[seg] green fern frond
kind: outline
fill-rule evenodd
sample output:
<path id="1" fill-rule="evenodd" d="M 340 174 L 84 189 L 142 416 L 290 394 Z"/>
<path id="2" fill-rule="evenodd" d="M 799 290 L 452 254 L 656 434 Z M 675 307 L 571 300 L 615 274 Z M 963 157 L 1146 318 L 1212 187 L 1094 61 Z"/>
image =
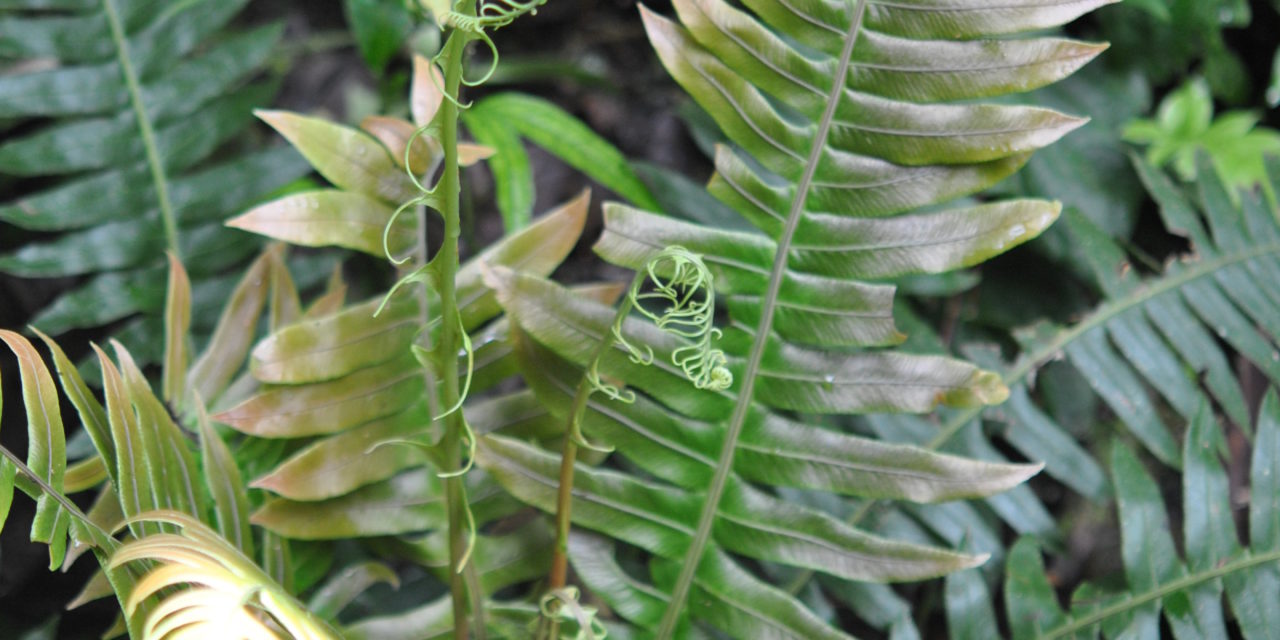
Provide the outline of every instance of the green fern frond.
<path id="1" fill-rule="evenodd" d="M 131 569 L 119 569 L 107 563 L 120 544 L 108 533 L 128 523 L 131 535 L 141 538 L 165 533 L 159 524 L 128 519 L 160 508 L 194 521 L 217 522 L 221 533 L 246 550 L 251 543 L 236 522 L 248 522 L 244 491 L 233 463 L 214 446 L 208 450 L 203 470 L 196 465 L 190 442 L 152 390 L 134 359 L 119 343 L 113 343 L 114 361 L 102 350 L 94 346 L 103 372 L 105 403 L 96 399 L 57 343 L 39 333 L 51 352 L 62 390 L 60 394 L 50 370 L 33 345 L 19 334 L 0 330 L 0 337 L 19 360 L 30 441 L 26 465 L 5 449 L 0 460 L 0 526 L 6 516 L 15 484 L 38 501 L 31 537 L 49 546 L 51 569 L 65 568 L 87 549 L 95 552 L 111 588 L 121 599 L 122 607 L 139 574 Z M 90 457 L 68 466 L 66 449 L 66 427 L 59 407 L 60 395 L 66 395 L 96 450 Z M 83 514 L 65 494 L 90 489 L 98 491 L 93 510 Z M 154 603 L 138 601 L 128 606 L 150 612 Z M 143 637 L 140 624 L 127 625 L 133 637 Z M 219 496 L 218 505 L 210 510 L 210 495 Z M 68 539 L 76 544 L 69 550 Z"/>
<path id="2" fill-rule="evenodd" d="M 1046 472 L 1075 491 L 1096 500 L 1106 500 L 1110 490 L 1102 470 L 1059 424 L 1033 404 L 1028 388 L 1040 367 L 1063 356 L 1145 448 L 1161 461 L 1176 468 L 1181 464 L 1177 432 L 1167 424 L 1167 414 L 1189 422 L 1202 402 L 1214 401 L 1234 424 L 1249 433 L 1249 412 L 1226 347 L 1241 355 L 1275 384 L 1280 383 L 1280 222 L 1280 217 L 1258 192 L 1240 192 L 1239 205 L 1233 204 L 1227 189 L 1206 163 L 1192 192 L 1185 192 L 1146 163 L 1134 163 L 1156 201 L 1167 229 L 1190 239 L 1191 251 L 1168 262 L 1162 275 L 1144 279 L 1135 274 L 1124 251 L 1081 215 L 1070 213 L 1065 219 L 1080 261 L 1093 275 L 1105 298 L 1095 311 L 1071 327 L 1039 325 L 1018 335 L 1023 353 L 1001 374 L 1012 395 L 997 417 L 1007 427 L 1001 435 L 1025 455 L 1046 461 Z M 943 443 L 981 414 L 977 408 L 951 415 L 934 441 Z M 1280 184 L 1280 160 L 1267 159 L 1272 184 Z"/>
<path id="3" fill-rule="evenodd" d="M 443 488 L 456 470 L 445 465 L 438 450 L 440 417 L 451 408 L 435 406 L 436 367 L 423 368 L 424 345 L 437 345 L 441 327 L 438 273 L 427 259 L 424 206 L 433 206 L 433 186 L 425 182 L 442 159 L 436 115 L 445 100 L 438 68 L 419 57 L 410 96 L 413 122 L 381 117 L 367 119 L 356 129 L 289 112 L 260 112 L 260 116 L 287 138 L 333 186 L 289 195 L 254 208 L 229 222 L 232 226 L 303 246 L 341 246 L 391 260 L 402 267 L 400 283 L 426 284 L 423 294 L 398 285 L 387 295 L 360 302 L 313 309 L 278 325 L 252 349 L 249 366 L 255 390 L 212 416 L 251 441 L 277 442 L 290 451 L 250 474 L 250 485 L 269 494 L 250 519 L 280 539 L 311 541 L 380 537 L 383 553 L 421 565 L 447 581 L 450 555 Z M 563 433 L 527 390 L 476 400 L 516 372 L 507 336 L 509 324 L 480 276 L 483 263 L 549 274 L 574 247 L 586 220 L 590 193 L 586 192 L 463 263 L 455 281 L 459 308 L 456 320 L 470 337 L 470 398 L 458 408 L 477 437 L 497 431 L 545 441 Z M 473 517 L 466 577 L 485 606 L 487 623 L 495 632 L 516 617 L 526 622 L 537 618 L 537 607 L 509 609 L 486 600 L 502 588 L 545 574 L 552 538 L 546 524 L 539 521 L 500 536 L 475 531 L 522 508 L 486 473 L 474 469 L 461 476 Z M 372 637 L 421 637 L 425 630 L 451 628 L 452 609 L 433 602 L 397 616 L 382 616 L 350 624 L 355 638 L 368 629 L 379 630 Z M 620 293 L 616 287 L 590 287 L 579 291 L 585 297 L 612 300 Z"/>
<path id="4" fill-rule="evenodd" d="M 277 24 L 245 30 L 226 27 L 245 5 L 245 0 L 157 3 L 144 0 L 109 0 L 52 3 L 14 0 L 0 9 L 0 58 L 17 71 L 0 77 L 0 119 L 21 126 L 0 145 L 0 173 L 11 177 L 5 202 L 0 202 L 0 222 L 34 232 L 58 232 L 58 237 L 28 244 L 0 257 L 0 271 L 26 278 L 84 277 L 88 280 L 39 311 L 33 323 L 54 335 L 76 328 L 97 327 L 142 314 L 122 326 L 116 336 L 138 349 L 135 354 L 143 365 L 161 359 L 148 337 L 160 334 L 164 284 L 163 251 L 181 256 L 195 280 L 196 332 L 208 333 L 219 304 L 235 280 L 223 273 L 246 262 L 260 246 L 221 225 L 223 218 L 305 174 L 306 165 L 288 148 L 252 150 L 231 142 L 251 123 L 251 109 L 270 102 L 278 82 L 256 79 L 283 32 Z"/>
<path id="5" fill-rule="evenodd" d="M 1113 443 L 1110 467 L 1117 498 L 1123 575 L 1119 588 L 1085 584 L 1076 589 L 1068 612 L 1063 611 L 1045 573 L 1038 544 L 1028 537 L 1018 542 L 1009 555 L 1005 593 L 1010 626 L 1015 640 L 1094 637 L 1157 637 L 1163 618 L 1179 638 L 1227 638 L 1227 620 L 1232 619 L 1245 639 L 1270 638 L 1280 622 L 1280 614 L 1274 605 L 1280 594 L 1280 529 L 1277 525 L 1277 466 L 1280 462 L 1280 398 L 1273 389 L 1265 397 L 1258 412 L 1249 487 L 1248 543 L 1243 545 L 1236 527 L 1228 481 L 1219 456 L 1223 443 L 1223 428 L 1205 401 L 1191 420 L 1181 453 L 1183 514 L 1182 553 L 1175 547 L 1161 491 L 1132 450 L 1120 441 Z M 997 637 L 994 614 L 984 580 L 968 571 L 948 577 L 948 621 L 953 637 Z M 969 635 L 980 629 L 990 630 L 990 635 Z"/>
<path id="6" fill-rule="evenodd" d="M 49 349 L 61 391 L 50 368 L 30 341 L 16 333 L 0 329 L 0 338 L 18 358 L 29 431 L 28 465 L 4 449 L 0 465 L 0 526 L 7 515 L 7 507 L 15 485 L 37 500 L 37 517 L 32 528 L 32 539 L 49 545 L 51 569 L 65 568 L 90 549 L 103 567 L 76 600 L 77 604 L 116 592 L 123 608 L 147 617 L 157 602 L 142 595 L 126 603 L 141 573 L 133 567 L 114 568 L 107 563 L 120 543 L 108 533 L 127 526 L 129 535 L 142 541 L 177 530 L 141 515 L 157 511 L 205 525 L 226 541 L 220 544 L 252 558 L 256 544 L 249 526 L 251 503 L 258 497 L 247 493 L 237 462 L 205 415 L 202 397 L 232 396 L 239 392 L 230 380 L 243 368 L 254 336 L 242 327 L 256 325 L 261 317 L 279 318 L 289 315 L 288 291 L 297 294 L 285 268 L 281 247 L 275 246 L 257 259 L 236 287 L 202 356 L 187 370 L 185 348 L 189 339 L 183 319 L 190 314 L 190 287 L 181 262 L 172 257 L 166 315 L 165 404 L 153 390 L 136 359 L 120 342 L 111 341 L 114 358 L 93 344 L 103 383 L 102 400 L 93 393 L 56 341 L 33 329 Z M 283 543 L 268 533 L 261 535 L 262 562 L 283 590 L 293 583 L 294 572 Z M 62 395 L 69 401 L 95 450 L 89 456 L 68 464 L 66 414 L 59 409 Z M 171 412 L 190 408 L 201 445 L 199 462 L 191 435 Z M 97 492 L 91 510 L 83 514 L 66 495 L 89 490 Z M 126 624 L 131 637 L 142 638 L 145 634 L 140 618 Z"/>
<path id="7" fill-rule="evenodd" d="M 1243 357 L 1275 382 L 1278 339 L 1267 300 L 1277 300 L 1274 277 L 1266 275 L 1280 265 L 1276 218 L 1259 192 L 1242 192 L 1234 204 L 1214 172 L 1205 171 L 1201 182 L 1184 191 L 1150 166 L 1135 160 L 1136 169 L 1156 199 L 1167 228 L 1190 239 L 1192 252 L 1168 261 L 1161 276 L 1140 278 L 1122 248 L 1078 212 L 1068 211 L 1064 221 L 1078 261 L 1094 277 L 1104 298 L 1097 308 L 1074 325 L 1063 327 L 1042 324 L 1017 334 L 1024 351 L 1009 365 L 985 350 L 969 349 L 966 354 L 1000 374 L 1010 389 L 1010 401 L 995 409 L 972 408 L 946 413 L 941 428 L 913 416 L 869 416 L 865 423 L 881 438 L 997 461 L 1006 459 L 989 441 L 983 425 L 1024 457 L 1044 461 L 1046 473 L 1072 490 L 1101 504 L 1113 498 L 1113 489 L 1103 464 L 1031 397 L 1034 385 L 1046 390 L 1064 379 L 1060 376 L 1036 377 L 1041 368 L 1055 361 L 1080 373 L 1081 385 L 1063 387 L 1060 393 L 1096 393 L 1137 441 L 1159 460 L 1177 469 L 1182 463 L 1178 420 L 1193 420 L 1198 403 L 1211 402 L 1247 436 L 1250 432 L 1249 412 L 1231 360 Z M 1020 533 L 1045 541 L 1061 536 L 1043 500 L 1021 487 L 985 500 L 999 520 L 976 513 L 939 513 L 937 505 L 906 509 L 926 526 L 927 534 L 958 547 L 966 535 L 971 548 L 1003 555 L 999 529 L 1000 520 Z M 1280 161 L 1266 160 L 1274 184 L 1280 184 Z"/>
<path id="8" fill-rule="evenodd" d="M 756 489 L 750 483 L 927 502 L 990 495 L 1015 486 L 1036 467 L 982 463 L 859 438 L 807 425 L 805 415 L 928 411 L 939 405 L 979 407 L 1002 402 L 1007 392 L 997 375 L 956 360 L 881 350 L 905 339 L 893 323 L 893 288 L 878 281 L 912 273 L 936 273 L 974 264 L 1033 238 L 1059 216 L 1056 203 L 1022 200 L 924 214 L 913 211 L 978 191 L 1016 171 L 1031 154 L 1084 122 L 1050 110 L 970 102 L 1047 85 L 1073 72 L 1104 47 L 1057 38 L 994 38 L 1062 24 L 1106 2 L 1047 2 L 995 7 L 976 1 L 909 3 L 747 0 L 745 10 L 717 0 L 677 0 L 678 23 L 641 9 L 647 31 L 664 65 L 734 143 L 718 149 L 709 192 L 752 224 L 758 232 L 725 231 L 615 204 L 605 205 L 605 232 L 595 250 L 608 261 L 638 270 L 667 245 L 677 244 L 703 256 L 731 318 L 721 343 L 735 386 L 719 391 L 682 387 L 665 359 L 693 344 L 632 322 L 623 325 L 625 340 L 654 353 L 654 366 L 640 368 L 618 350 L 602 360 L 601 373 L 644 393 L 632 404 L 593 401 L 583 424 L 590 437 L 615 444 L 621 456 L 661 481 L 579 467 L 583 491 L 575 494 L 575 523 L 652 552 L 655 587 L 670 594 L 669 606 L 636 612 L 630 621 L 669 639 L 678 627 L 690 592 L 699 604 L 687 608 L 695 620 L 737 637 L 752 637 L 743 614 L 772 629 L 777 637 L 841 637 L 790 596 L 754 582 L 724 551 L 855 581 L 913 580 L 981 562 L 983 557 L 948 554 L 865 533 L 813 509 Z M 498 287 L 500 300 L 529 337 L 520 341 L 525 377 L 543 402 L 563 413 L 566 391 L 607 329 L 610 312 L 536 279 L 512 274 Z M 534 447 L 490 437 L 479 452 L 481 464 L 521 499 L 549 511 L 550 461 Z M 605 601 L 625 601 L 627 595 L 604 592 Z"/>

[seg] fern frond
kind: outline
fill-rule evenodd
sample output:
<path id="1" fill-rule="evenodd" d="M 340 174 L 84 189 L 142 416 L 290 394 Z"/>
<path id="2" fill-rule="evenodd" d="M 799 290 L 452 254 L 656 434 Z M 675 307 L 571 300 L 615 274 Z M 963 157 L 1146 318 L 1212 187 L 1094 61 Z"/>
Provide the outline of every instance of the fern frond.
<path id="1" fill-rule="evenodd" d="M 243 487 L 222 462 L 208 461 L 203 470 L 197 468 L 188 440 L 155 395 L 128 351 L 115 342 L 115 361 L 95 346 L 103 372 L 105 405 L 93 396 L 57 343 L 40 333 L 53 356 L 62 390 L 76 410 L 97 451 L 69 469 L 76 471 L 97 469 L 74 487 L 67 482 L 66 431 L 59 406 L 60 394 L 48 366 L 31 343 L 16 333 L 0 330 L 0 339 L 18 356 L 29 431 L 28 464 L 23 464 L 6 449 L 0 462 L 0 526 L 5 518 L 15 484 L 37 500 L 37 510 L 30 537 L 49 546 L 51 570 L 65 567 L 87 549 L 93 551 L 102 566 L 108 587 L 117 593 L 123 606 L 139 574 L 131 569 L 119 569 L 107 563 L 120 544 L 108 533 L 125 524 L 120 521 L 153 509 L 165 509 L 190 520 L 213 520 L 207 508 L 206 486 L 227 499 L 217 509 L 226 533 L 235 525 L 225 524 L 226 516 L 243 506 Z M 92 509 L 85 515 L 65 494 L 72 490 L 98 487 L 105 480 Z M 163 533 L 156 524 L 130 521 L 130 533 L 139 538 Z M 154 603 L 137 601 L 129 607 L 150 612 Z M 141 625 L 127 625 L 134 637 L 141 637 Z M 68 538 L 76 544 L 68 553 Z"/>
<path id="2" fill-rule="evenodd" d="M 439 455 L 439 417 L 451 408 L 437 406 L 436 373 L 424 372 L 422 358 L 442 331 L 435 271 L 427 262 L 424 207 L 436 205 L 429 179 L 441 160 L 441 145 L 432 123 L 444 100 L 438 69 L 417 58 L 410 102 L 414 122 L 382 117 L 366 119 L 358 129 L 288 112 L 259 112 L 260 116 L 291 142 L 333 186 L 287 196 L 255 207 L 227 224 L 284 241 L 307 246 L 343 246 L 403 264 L 401 282 L 426 283 L 420 296 L 407 295 L 408 286 L 366 301 L 310 310 L 300 317 L 278 323 L 252 350 L 249 363 L 254 392 L 218 410 L 213 419 L 246 436 L 246 442 L 271 442 L 282 452 L 248 474 L 251 486 L 269 492 L 250 520 L 281 540 L 317 541 L 378 536 L 382 554 L 419 564 L 447 581 L 450 577 L 443 475 L 450 472 Z M 480 436 L 495 431 L 543 440 L 560 436 L 548 413 L 527 390 L 474 401 L 516 372 L 507 336 L 509 324 L 480 276 L 483 263 L 549 274 L 573 248 L 587 219 L 588 191 L 465 262 L 457 273 L 458 322 L 471 340 L 469 376 L 472 399 L 459 405 L 467 426 Z M 489 475 L 474 469 L 462 476 L 474 521 L 465 578 L 480 602 L 505 587 L 545 574 L 552 538 L 542 521 L 503 535 L 473 532 L 522 508 Z M 419 610 L 352 623 L 353 633 L 375 628 L 379 637 L 398 637 L 393 628 L 417 638 L 438 623 L 450 627 L 452 611 L 428 604 Z M 587 298 L 616 299 L 617 287 L 589 287 L 578 291 Z M 495 629 L 512 620 L 509 614 L 485 615 Z M 519 612 L 528 621 L 538 616 L 534 607 Z"/>
<path id="3" fill-rule="evenodd" d="M 1005 593 L 1009 622 L 1015 639 L 1096 637 L 1100 631 L 1111 636 L 1157 637 L 1163 617 L 1178 638 L 1227 638 L 1227 621 L 1231 616 L 1245 639 L 1272 637 L 1280 618 L 1274 604 L 1280 595 L 1280 528 L 1276 526 L 1277 465 L 1280 430 L 1280 397 L 1271 389 L 1258 411 L 1249 489 L 1248 545 L 1242 545 L 1235 523 L 1227 477 L 1219 458 L 1224 430 L 1205 401 L 1191 420 L 1181 454 L 1183 515 L 1182 554 L 1174 546 L 1161 491 L 1130 447 L 1118 441 L 1113 444 L 1110 467 L 1117 498 L 1124 578 L 1119 589 L 1086 584 L 1076 589 L 1069 611 L 1063 612 L 1046 576 L 1038 544 L 1028 537 L 1018 542 L 1009 555 Z M 965 629 L 996 629 L 984 580 L 972 574 L 948 576 L 948 623 L 955 638 Z"/>
<path id="4" fill-rule="evenodd" d="M 984 424 L 1025 457 L 1044 461 L 1046 473 L 1074 491 L 1100 503 L 1112 498 L 1113 487 L 1101 463 L 1062 425 L 1032 399 L 1032 387 L 1056 384 L 1061 377 L 1036 377 L 1041 368 L 1057 360 L 1080 373 L 1082 382 L 1066 393 L 1094 392 L 1103 399 L 1125 429 L 1159 460 L 1175 468 L 1183 464 L 1176 421 L 1195 418 L 1195 403 L 1212 402 L 1247 436 L 1250 432 L 1249 412 L 1230 360 L 1244 357 L 1274 381 L 1277 337 L 1260 301 L 1277 298 L 1273 278 L 1263 275 L 1277 266 L 1277 222 L 1259 193 L 1242 193 L 1234 205 L 1213 171 L 1206 171 L 1206 180 L 1183 190 L 1158 171 L 1135 160 L 1137 171 L 1155 197 L 1168 229 L 1190 238 L 1192 252 L 1168 261 L 1163 274 L 1142 279 L 1113 240 L 1078 212 L 1068 212 L 1064 220 L 1077 260 L 1094 277 L 1104 298 L 1096 309 L 1072 326 L 1039 325 L 1016 334 L 1024 350 L 1011 365 L 980 348 L 965 353 L 1000 374 L 1010 389 L 1010 400 L 997 409 L 970 408 L 946 413 L 941 428 L 912 416 L 872 416 L 865 422 L 879 437 L 996 461 L 1003 459 L 983 432 Z M 1040 498 L 1021 487 L 985 500 L 1000 520 L 1022 534 L 1050 541 L 1061 535 Z M 962 531 L 973 548 L 1003 555 L 997 520 L 969 513 L 961 522 L 930 513 L 937 506 L 908 509 L 926 525 L 929 534 L 956 546 L 963 544 Z M 1280 183 L 1280 162 L 1269 160 L 1273 183 Z"/>
<path id="5" fill-rule="evenodd" d="M 605 206 L 606 227 L 595 251 L 610 262 L 638 270 L 666 246 L 678 244 L 704 257 L 732 322 L 721 344 L 736 385 L 724 391 L 686 389 L 669 368 L 655 365 L 689 344 L 632 322 L 623 327 L 629 342 L 653 350 L 655 366 L 641 369 L 615 353 L 604 359 L 600 372 L 648 395 L 632 405 L 596 401 L 583 422 L 592 437 L 617 444 L 619 454 L 669 485 L 583 468 L 576 473 L 591 489 L 578 496 L 575 523 L 648 550 L 655 556 L 653 578 L 671 600 L 659 619 L 635 618 L 632 622 L 671 638 L 691 590 L 700 604 L 688 608 L 696 620 L 745 638 L 733 606 L 708 594 L 728 594 L 725 551 L 856 580 L 911 580 L 981 561 L 981 556 L 950 556 L 862 532 L 810 508 L 759 492 L 750 483 L 922 501 L 991 495 L 1019 484 L 1035 467 L 983 463 L 870 441 L 809 426 L 806 414 L 926 412 L 939 405 L 979 407 L 1002 402 L 1007 392 L 997 375 L 956 360 L 883 349 L 903 342 L 893 318 L 893 288 L 879 281 L 913 273 L 936 273 L 974 264 L 1035 237 L 1059 215 L 1056 203 L 1022 200 L 926 213 L 916 210 L 978 191 L 1015 172 L 1033 152 L 1084 122 L 1047 109 L 970 102 L 1045 85 L 1067 76 L 1104 47 L 1057 38 L 993 38 L 1062 24 L 1106 2 L 1032 2 L 1013 7 L 966 0 L 905 3 L 747 0 L 746 11 L 719 0 L 676 0 L 679 23 L 641 9 L 647 31 L 665 67 L 717 123 L 734 145 L 719 148 L 709 192 L 756 227 L 753 233 L 721 230 L 615 204 Z M 526 347 L 525 378 L 553 409 L 564 406 L 564 386 L 605 331 L 607 311 L 533 278 L 510 276 L 498 296 L 535 345 Z M 546 509 L 542 454 L 519 444 L 491 437 L 480 458 L 520 498 Z M 805 610 L 794 598 L 759 584 L 747 608 L 771 615 L 776 637 L 830 636 L 791 614 Z M 822 552 L 799 541 L 799 530 L 824 540 Z"/>
<path id="6" fill-rule="evenodd" d="M 155 2 L 124 0 L 50 4 L 27 1 L 8 2 L 0 12 L 0 58 L 20 64 L 40 60 L 31 70 L 0 77 L 0 118 L 24 125 L 0 146 L 0 173 L 16 178 L 9 186 L 16 197 L 0 204 L 0 222 L 35 232 L 58 232 L 57 237 L 32 243 L 0 257 L 1 271 L 27 278 L 78 276 L 88 280 L 40 311 L 33 322 L 54 336 L 75 328 L 97 327 L 142 313 L 116 335 L 138 348 L 151 342 L 136 338 L 160 334 L 164 284 L 163 250 L 181 256 L 195 280 L 196 331 L 210 331 L 220 300 L 232 281 L 218 275 L 247 261 L 259 246 L 220 224 L 226 216 L 304 174 L 307 168 L 290 149 L 232 149 L 230 142 L 251 123 L 251 109 L 271 101 L 277 82 L 255 79 L 282 33 L 278 25 L 242 30 L 226 28 L 247 2 L 203 0 L 173 4 L 159 11 Z M 143 365 L 159 360 L 159 352 L 140 349 L 136 354 Z"/>
<path id="7" fill-rule="evenodd" d="M 1250 415 L 1225 347 L 1229 347 L 1259 369 L 1273 384 L 1280 380 L 1280 286 L 1280 219 L 1259 193 L 1241 192 L 1239 205 L 1233 204 L 1215 173 L 1207 169 L 1189 194 L 1173 184 L 1165 175 L 1143 163 L 1135 162 L 1138 172 L 1156 200 L 1167 229 L 1190 239 L 1191 251 L 1168 262 L 1162 275 L 1143 280 L 1134 272 L 1124 251 L 1080 214 L 1067 215 L 1066 221 L 1080 260 L 1094 276 L 1105 298 L 1095 311 L 1071 327 L 1039 325 L 1018 335 L 1023 353 L 1001 375 L 1011 390 L 1011 400 L 992 421 L 1008 425 L 1000 434 L 1024 455 L 1046 461 L 1046 472 L 1079 493 L 1103 501 L 1110 489 L 1100 468 L 1050 416 L 1032 404 L 1029 389 L 1039 368 L 1063 356 L 1147 450 L 1170 467 L 1181 465 L 1177 432 L 1170 428 L 1159 407 L 1166 406 L 1182 420 L 1192 420 L 1200 403 L 1211 400 L 1247 434 Z M 934 442 L 944 442 L 982 413 L 974 408 L 949 417 Z M 1272 183 L 1280 185 L 1280 160 L 1267 160 Z"/>

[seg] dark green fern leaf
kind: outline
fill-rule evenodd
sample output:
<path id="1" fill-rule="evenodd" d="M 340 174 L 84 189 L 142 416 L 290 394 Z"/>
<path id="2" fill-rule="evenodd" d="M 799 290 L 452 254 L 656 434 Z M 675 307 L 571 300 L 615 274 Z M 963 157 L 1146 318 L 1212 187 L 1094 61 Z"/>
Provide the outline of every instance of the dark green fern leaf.
<path id="1" fill-rule="evenodd" d="M 39 312 L 33 323 L 52 334 L 111 323 L 143 313 L 121 329 L 126 340 L 141 346 L 155 341 L 127 338 L 159 334 L 165 275 L 163 251 L 179 254 L 194 279 L 197 331 L 207 332 L 236 276 L 221 275 L 247 261 L 260 245 L 221 224 L 227 216 L 303 175 L 308 169 L 292 150 L 282 147 L 256 151 L 235 138 L 252 122 L 252 109 L 270 103 L 277 83 L 256 78 L 282 33 L 278 25 L 236 30 L 227 26 L 245 5 L 245 0 L 173 3 L 143 0 L 56 1 L 16 0 L 0 4 L 0 60 L 12 63 L 14 71 L 0 78 L 0 118 L 11 130 L 0 146 L 0 174 L 11 176 L 8 194 L 0 205 L 0 221 L 34 232 L 60 234 L 0 257 L 0 271 L 27 278 L 79 277 L 83 282 Z M 138 352 L 143 363 L 157 360 L 157 352 Z"/>
<path id="2" fill-rule="evenodd" d="M 1105 298 L 1095 311 L 1070 327 L 1039 325 L 1018 335 L 1023 349 L 1016 362 L 1001 372 L 1011 391 L 1010 402 L 987 416 L 1001 426 L 1000 435 L 1029 458 L 1045 460 L 1046 472 L 1076 491 L 1096 500 L 1106 500 L 1110 490 L 1101 469 L 1067 432 L 1032 402 L 1028 387 L 1039 367 L 1063 355 L 1146 449 L 1173 468 L 1181 465 L 1179 434 L 1169 426 L 1170 419 L 1190 421 L 1201 403 L 1212 400 L 1234 424 L 1249 432 L 1249 414 L 1227 347 L 1259 369 L 1274 385 L 1280 377 L 1280 222 L 1259 192 L 1243 192 L 1236 206 L 1213 171 L 1207 171 L 1189 194 L 1158 171 L 1138 161 L 1137 169 L 1157 202 L 1167 228 L 1190 239 L 1191 252 L 1168 262 L 1162 275 L 1144 280 L 1135 274 L 1123 250 L 1081 215 L 1069 212 L 1065 219 L 1080 261 L 1092 272 Z M 982 413 L 974 408 L 949 417 L 937 442 L 945 441 Z M 1280 161 L 1271 158 L 1268 163 L 1272 184 L 1280 184 Z"/>
<path id="3" fill-rule="evenodd" d="M 1248 535 L 1237 531 L 1227 477 L 1219 456 L 1223 446 L 1223 426 L 1204 401 L 1193 416 L 1180 456 L 1182 471 L 1182 550 L 1175 546 L 1160 489 L 1131 449 L 1120 441 L 1113 444 L 1110 467 L 1118 505 L 1123 577 L 1120 589 L 1085 584 L 1075 591 L 1069 611 L 1063 612 L 1045 573 L 1038 545 L 1030 538 L 1021 539 L 1010 553 L 1004 592 L 1014 640 L 1037 638 L 1159 637 L 1162 617 L 1177 639 L 1228 638 L 1230 623 L 1247 639 L 1271 638 L 1280 624 L 1280 611 L 1274 606 L 1280 595 L 1280 528 L 1276 524 L 1280 447 L 1280 398 L 1273 389 L 1265 396 L 1258 413 L 1249 484 Z M 953 637 L 978 637 L 963 635 L 965 629 L 995 629 L 985 582 L 971 571 L 948 576 L 948 621 Z"/>

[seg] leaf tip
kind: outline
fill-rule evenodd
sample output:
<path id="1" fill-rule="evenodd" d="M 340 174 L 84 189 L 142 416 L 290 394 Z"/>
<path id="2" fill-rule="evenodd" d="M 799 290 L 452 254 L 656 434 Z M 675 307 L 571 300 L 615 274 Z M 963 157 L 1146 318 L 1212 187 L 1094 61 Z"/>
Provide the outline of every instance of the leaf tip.
<path id="1" fill-rule="evenodd" d="M 588 187 L 579 192 L 580 193 L 553 213 L 563 213 L 571 222 L 571 227 L 577 230 L 577 233 L 580 234 L 586 220 L 592 193 L 592 189 Z"/>
<path id="2" fill-rule="evenodd" d="M 989 553 L 978 554 L 969 556 L 968 565 L 964 568 L 975 568 L 986 564 L 990 560 L 991 554 Z"/>
<path id="3" fill-rule="evenodd" d="M 1010 392 L 999 374 L 984 370 L 977 373 L 970 388 L 974 398 L 981 405 L 998 405 L 1008 399 Z"/>
<path id="4" fill-rule="evenodd" d="M 210 420 L 222 424 L 230 426 L 239 431 L 245 432 L 245 426 L 249 421 L 246 419 L 244 405 L 254 400 L 251 398 L 233 407 L 209 416 Z"/>
<path id="5" fill-rule="evenodd" d="M 1016 484 L 1020 484 L 1039 474 L 1045 467 L 1045 462 L 1030 463 L 1014 465 L 1020 470 Z"/>
<path id="6" fill-rule="evenodd" d="M 252 210 L 224 221 L 224 226 L 243 230 L 247 231 L 251 231 L 251 227 L 249 217 L 252 213 Z"/>
<path id="7" fill-rule="evenodd" d="M 253 109 L 253 115 L 275 129 L 279 130 L 280 124 L 289 113 L 288 111 L 269 109 Z"/>
<path id="8" fill-rule="evenodd" d="M 248 488 L 267 490 L 276 493 L 280 493 L 281 486 L 277 474 L 272 473 L 253 480 L 247 484 Z"/>
<path id="9" fill-rule="evenodd" d="M 43 341 L 52 348 L 55 344 L 51 337 L 50 337 L 33 325 L 27 325 L 27 329 Z"/>

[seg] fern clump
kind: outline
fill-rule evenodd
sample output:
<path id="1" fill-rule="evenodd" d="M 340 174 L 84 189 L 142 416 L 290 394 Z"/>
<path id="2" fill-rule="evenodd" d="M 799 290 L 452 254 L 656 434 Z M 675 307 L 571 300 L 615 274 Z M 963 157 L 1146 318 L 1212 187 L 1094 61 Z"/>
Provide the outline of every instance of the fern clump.
<path id="1" fill-rule="evenodd" d="M 229 26 L 248 2 L 244 0 L 181 2 L 157 11 L 157 3 L 144 1 L 58 2 L 15 0 L 0 7 L 0 59 L 16 62 L 13 72 L 0 77 L 0 118 L 13 127 L 0 146 L 0 175 L 7 176 L 6 195 L 0 198 L 0 222 L 37 234 L 55 233 L 0 256 L 0 271 L 25 278 L 80 277 L 84 280 L 37 312 L 34 322 L 50 334 L 103 326 L 129 318 L 115 333 L 146 364 L 160 360 L 159 345 L 149 337 L 162 334 L 165 250 L 181 257 L 194 280 L 197 333 L 208 335 L 222 302 L 237 280 L 233 267 L 243 267 L 262 246 L 221 225 L 225 218 L 304 175 L 308 167 L 288 148 L 255 149 L 239 141 L 252 122 L 251 109 L 271 102 L 280 79 L 262 73 L 282 36 L 280 24 L 247 28 Z M 327 269 L 309 260 L 304 285 L 322 279 Z"/>

